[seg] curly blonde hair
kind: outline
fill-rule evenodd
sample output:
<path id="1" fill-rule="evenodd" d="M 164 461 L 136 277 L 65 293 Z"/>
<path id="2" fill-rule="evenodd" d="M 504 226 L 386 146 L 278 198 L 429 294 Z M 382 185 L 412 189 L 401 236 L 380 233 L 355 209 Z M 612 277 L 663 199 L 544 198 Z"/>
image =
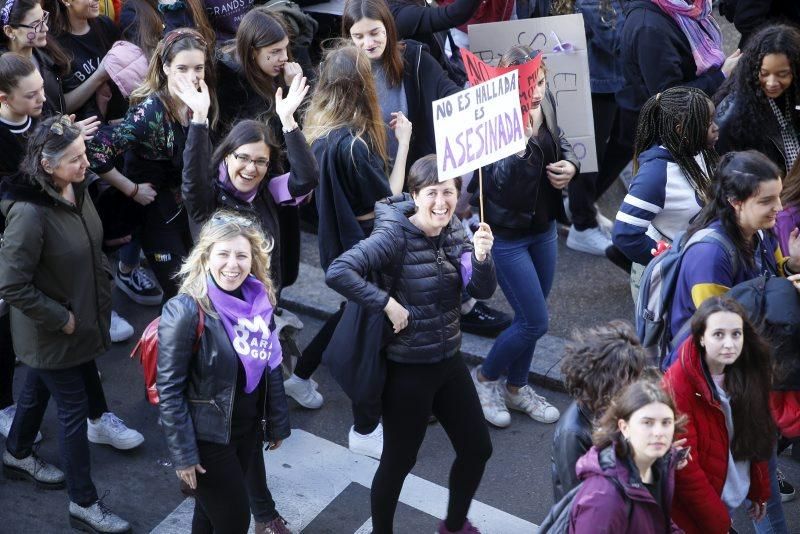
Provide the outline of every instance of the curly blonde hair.
<path id="1" fill-rule="evenodd" d="M 271 253 L 274 245 L 273 240 L 265 236 L 258 221 L 232 211 L 219 210 L 204 224 L 194 247 L 183 263 L 176 277 L 182 281 L 179 292 L 193 297 L 206 314 L 217 318 L 209 299 L 208 293 L 209 259 L 211 250 L 216 243 L 233 239 L 242 235 L 250 242 L 252 254 L 251 274 L 263 284 L 267 291 L 272 304 L 276 304 L 275 288 L 270 276 Z"/>

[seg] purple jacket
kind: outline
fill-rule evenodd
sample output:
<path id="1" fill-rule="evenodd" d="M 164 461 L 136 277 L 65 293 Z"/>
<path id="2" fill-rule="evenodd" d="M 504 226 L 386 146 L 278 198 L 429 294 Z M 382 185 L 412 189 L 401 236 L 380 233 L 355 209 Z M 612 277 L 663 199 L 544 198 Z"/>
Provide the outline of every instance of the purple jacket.
<path id="1" fill-rule="evenodd" d="M 782 254 L 785 256 L 789 256 L 789 248 L 788 244 L 790 232 L 800 225 L 800 210 L 797 206 L 791 205 L 786 205 L 782 211 L 778 213 L 776 224 L 774 228 L 775 235 L 777 236 Z"/>
<path id="2" fill-rule="evenodd" d="M 653 466 L 661 485 L 661 501 L 667 505 L 657 503 L 649 491 L 642 483 L 638 474 L 628 460 L 617 460 L 613 445 L 600 451 L 594 446 L 576 463 L 576 472 L 582 484 L 572 505 L 569 534 L 584 534 L 590 532 L 594 534 L 620 534 L 624 533 L 639 534 L 666 534 L 683 532 L 669 518 L 674 489 L 675 460 L 673 453 L 659 460 Z"/>

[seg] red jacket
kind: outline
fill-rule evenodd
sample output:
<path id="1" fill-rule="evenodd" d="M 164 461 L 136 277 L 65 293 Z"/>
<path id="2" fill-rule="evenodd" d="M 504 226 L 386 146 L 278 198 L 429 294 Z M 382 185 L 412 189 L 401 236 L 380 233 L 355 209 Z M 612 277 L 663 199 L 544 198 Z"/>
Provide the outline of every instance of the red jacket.
<path id="1" fill-rule="evenodd" d="M 692 459 L 686 467 L 676 473 L 676 488 L 673 501 L 672 518 L 688 534 L 726 534 L 732 525 L 726 504 L 722 502 L 721 497 L 727 473 L 729 454 L 729 441 L 724 414 L 698 352 L 694 346 L 691 337 L 680 346 L 677 358 L 664 376 L 664 385 L 674 398 L 678 412 L 687 415 L 689 420 L 685 434 L 676 437 L 676 439 L 687 438 L 687 445 L 692 447 L 691 451 Z M 769 476 L 767 462 L 751 462 L 751 480 L 748 499 L 758 502 L 766 502 L 770 493 Z"/>
<path id="2" fill-rule="evenodd" d="M 800 391 L 772 391 L 770 395 L 770 406 L 773 418 L 779 429 L 782 436 L 791 439 L 795 439 L 800 437 Z"/>

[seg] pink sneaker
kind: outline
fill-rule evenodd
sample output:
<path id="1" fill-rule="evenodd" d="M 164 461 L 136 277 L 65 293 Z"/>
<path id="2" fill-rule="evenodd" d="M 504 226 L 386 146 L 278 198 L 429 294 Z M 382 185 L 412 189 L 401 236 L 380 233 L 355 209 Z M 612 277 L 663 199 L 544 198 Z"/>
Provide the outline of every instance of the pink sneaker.
<path id="1" fill-rule="evenodd" d="M 449 531 L 445 525 L 445 521 L 443 519 L 439 524 L 437 531 L 437 534 L 480 534 L 480 531 L 467 520 L 465 522 L 461 529 L 456 531 Z"/>

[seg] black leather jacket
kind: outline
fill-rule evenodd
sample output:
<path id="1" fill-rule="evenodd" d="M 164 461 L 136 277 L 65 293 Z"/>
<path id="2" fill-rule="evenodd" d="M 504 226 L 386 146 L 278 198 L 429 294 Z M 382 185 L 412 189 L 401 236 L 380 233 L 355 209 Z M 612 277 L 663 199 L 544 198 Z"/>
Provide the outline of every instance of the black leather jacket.
<path id="1" fill-rule="evenodd" d="M 556 427 L 553 439 L 552 474 L 554 498 L 557 503 L 561 498 L 581 482 L 576 473 L 576 463 L 592 446 L 592 416 L 575 402 L 573 402 L 561 417 Z"/>
<path id="2" fill-rule="evenodd" d="M 427 236 L 407 219 L 415 212 L 415 205 L 408 194 L 396 196 L 376 204 L 376 223 L 372 234 L 332 262 L 326 274 L 326 282 L 339 293 L 372 311 L 382 313 L 390 295 L 387 291 L 367 281 L 367 273 L 383 272 L 383 287 L 390 288 L 391 295 L 409 311 L 408 326 L 391 339 L 386 348 L 386 355 L 389 360 L 405 363 L 434 363 L 456 355 L 461 344 L 460 317 L 462 274 L 459 267 L 464 252 L 471 258 L 473 272 L 466 289 L 471 296 L 480 299 L 490 298 L 496 287 L 496 274 L 491 254 L 482 262 L 478 262 L 472 251 L 472 245 L 466 239 L 460 222 L 454 217 L 440 235 L 440 241 Z"/>
<path id="3" fill-rule="evenodd" d="M 564 210 L 560 191 L 552 186 L 546 176 L 545 163 L 541 157 L 541 149 L 531 140 L 528 144 L 525 155 L 521 157 L 514 155 L 503 159 L 491 165 L 486 175 L 489 179 L 484 181 L 484 206 L 486 222 L 493 228 L 498 227 L 521 230 L 529 229 L 534 216 L 538 195 L 548 195 L 549 202 L 556 209 L 556 216 Z M 541 104 L 545 123 L 556 145 L 556 161 L 565 160 L 576 166 L 575 180 L 580 172 L 580 163 L 571 145 L 558 125 L 555 106 L 555 100 L 549 89 Z M 468 192 L 473 194 L 470 204 L 479 206 L 478 180 L 471 180 Z M 539 157 L 533 157 L 533 151 L 538 151 Z"/>
<path id="4" fill-rule="evenodd" d="M 715 146 L 718 153 L 722 155 L 728 152 L 751 149 L 760 151 L 786 172 L 786 166 L 785 147 L 777 119 L 772 111 L 768 109 L 762 115 L 762 119 L 757 128 L 739 129 L 733 124 L 735 115 L 740 112 L 735 94 L 730 93 L 718 104 L 715 114 L 715 122 L 719 129 L 719 138 Z"/>
<path id="5" fill-rule="evenodd" d="M 226 445 L 230 439 L 233 403 L 237 385 L 238 359 L 221 321 L 206 314 L 204 330 L 197 355 L 192 353 L 199 316 L 196 300 L 185 294 L 180 294 L 166 302 L 163 309 L 158 330 L 159 353 L 156 383 L 160 399 L 159 407 L 162 425 L 174 467 L 180 469 L 200 463 L 197 439 Z M 265 441 L 284 440 L 290 433 L 287 398 L 284 391 L 282 371 L 280 366 L 266 374 L 267 385 L 263 400 L 263 411 L 261 421 Z"/>

